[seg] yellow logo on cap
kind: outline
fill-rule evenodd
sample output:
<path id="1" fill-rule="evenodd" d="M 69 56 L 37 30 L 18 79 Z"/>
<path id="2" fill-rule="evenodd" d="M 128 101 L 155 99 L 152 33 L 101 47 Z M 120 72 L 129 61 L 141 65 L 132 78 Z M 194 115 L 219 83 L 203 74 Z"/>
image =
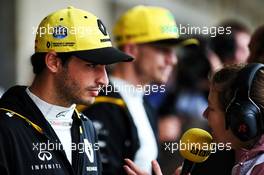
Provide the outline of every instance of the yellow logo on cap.
<path id="1" fill-rule="evenodd" d="M 106 29 L 101 20 L 92 14 L 83 10 L 74 8 L 73 7 L 69 7 L 66 9 L 59 10 L 49 15 L 43 19 L 38 28 L 36 36 L 35 45 L 35 52 L 46 52 L 50 51 L 63 52 L 90 50 L 108 47 L 112 47 L 111 41 Z"/>
<path id="2" fill-rule="evenodd" d="M 177 39 L 179 36 L 178 27 L 177 29 L 176 23 L 172 14 L 169 10 L 160 7 L 146 6 L 137 6 L 127 11 L 127 12 L 122 15 L 114 27 L 113 32 L 117 45 L 121 45 L 127 43 L 143 43 L 150 42 L 167 39 Z"/>

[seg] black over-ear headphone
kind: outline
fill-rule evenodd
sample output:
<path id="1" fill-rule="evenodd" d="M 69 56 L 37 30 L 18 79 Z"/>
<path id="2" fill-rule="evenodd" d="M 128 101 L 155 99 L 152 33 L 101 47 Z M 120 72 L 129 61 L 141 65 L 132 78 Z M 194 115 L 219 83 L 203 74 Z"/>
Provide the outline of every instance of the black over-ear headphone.
<path id="1" fill-rule="evenodd" d="M 227 107 L 225 115 L 226 129 L 230 128 L 235 136 L 239 138 L 242 141 L 248 141 L 262 134 L 264 128 L 263 123 L 262 114 L 260 109 L 256 103 L 252 100 L 250 96 L 250 92 L 252 84 L 257 72 L 262 68 L 264 68 L 264 64 L 257 63 L 249 64 L 239 71 L 236 81 L 234 83 L 234 95 Z"/>

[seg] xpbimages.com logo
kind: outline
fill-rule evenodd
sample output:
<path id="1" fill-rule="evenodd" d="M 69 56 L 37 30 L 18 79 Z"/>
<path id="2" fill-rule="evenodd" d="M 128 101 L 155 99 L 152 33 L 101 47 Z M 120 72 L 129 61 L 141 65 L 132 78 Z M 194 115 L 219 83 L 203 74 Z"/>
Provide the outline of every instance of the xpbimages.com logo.
<path id="1" fill-rule="evenodd" d="M 168 151 L 173 154 L 174 153 L 178 151 L 183 151 L 187 150 L 195 154 L 204 154 L 204 156 L 207 156 L 207 154 L 214 153 L 215 153 L 218 151 L 228 150 L 227 151 L 231 150 L 231 143 L 209 143 L 203 142 L 205 143 L 201 143 L 185 142 L 180 141 L 178 142 L 165 142 L 163 146 L 165 151 Z"/>
<path id="2" fill-rule="evenodd" d="M 57 26 L 52 26 L 48 25 L 44 27 L 44 26 L 38 28 L 38 27 L 33 26 L 32 29 L 32 34 L 34 35 L 38 34 L 41 37 L 48 35 L 52 35 L 54 38 L 61 39 L 66 37 L 70 35 L 77 35 L 77 33 L 79 37 L 86 37 L 90 35 L 92 36 L 93 35 L 97 32 L 95 28 L 93 27 L 82 26 L 74 27 L 68 27 L 59 25 Z"/>
<path id="3" fill-rule="evenodd" d="M 50 151 L 59 150 L 63 150 L 63 145 L 59 142 L 50 142 L 48 139 L 47 143 L 32 143 L 33 147 L 33 151 Z M 85 138 L 83 143 L 72 143 L 71 148 L 74 151 L 78 151 L 80 153 L 84 153 L 86 149 L 91 150 L 98 151 L 99 149 L 99 143 L 95 143 L 93 144 L 91 143 L 86 139 Z"/>
<path id="4" fill-rule="evenodd" d="M 197 26 L 193 26 L 189 24 L 185 25 L 179 24 L 179 26 L 178 30 L 180 35 L 206 35 L 210 37 L 216 37 L 218 35 L 230 35 L 232 32 L 232 27 L 228 26 L 227 27 L 219 26 L 201 26 L 203 27 Z"/>
<path id="5" fill-rule="evenodd" d="M 122 92 L 130 94 L 140 93 L 144 93 L 144 95 L 149 95 L 152 93 L 163 93 L 166 91 L 165 86 L 164 84 L 160 85 L 142 85 L 138 84 L 138 85 L 127 84 L 121 85 L 115 83 L 115 82 L 112 84 L 108 84 L 107 86 L 101 87 L 100 87 L 99 91 L 107 95 L 108 94 L 112 92 Z"/>
<path id="6" fill-rule="evenodd" d="M 47 143 L 33 143 L 33 151 L 39 151 L 38 156 L 39 159 L 43 161 L 48 161 L 52 159 L 52 155 L 51 152 L 54 151 L 59 150 L 63 150 L 63 145 L 59 142 L 54 142 L 56 143 L 50 142 L 48 139 Z M 94 152 L 99 150 L 99 143 L 93 143 L 95 144 L 90 143 L 87 139 L 82 140 L 85 142 L 81 143 L 72 143 L 71 146 L 71 150 L 73 151 L 77 151 L 80 153 L 85 153 L 87 156 L 90 162 L 93 163 L 94 161 L 94 157 L 95 153 Z"/>

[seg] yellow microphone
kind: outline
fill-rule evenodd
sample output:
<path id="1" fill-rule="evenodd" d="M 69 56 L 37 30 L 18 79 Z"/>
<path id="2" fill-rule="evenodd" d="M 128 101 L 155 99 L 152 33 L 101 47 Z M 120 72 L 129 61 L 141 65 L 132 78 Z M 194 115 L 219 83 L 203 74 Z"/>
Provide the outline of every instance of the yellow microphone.
<path id="1" fill-rule="evenodd" d="M 183 165 L 182 170 L 180 175 L 188 175 L 189 172 L 190 174 L 195 164 L 196 163 L 200 163 L 206 160 L 209 156 L 211 152 L 211 150 L 212 136 L 206 131 L 202 129 L 198 128 L 194 128 L 190 129 L 185 132 L 180 140 L 181 147 L 180 152 L 181 156 L 185 159 Z"/>

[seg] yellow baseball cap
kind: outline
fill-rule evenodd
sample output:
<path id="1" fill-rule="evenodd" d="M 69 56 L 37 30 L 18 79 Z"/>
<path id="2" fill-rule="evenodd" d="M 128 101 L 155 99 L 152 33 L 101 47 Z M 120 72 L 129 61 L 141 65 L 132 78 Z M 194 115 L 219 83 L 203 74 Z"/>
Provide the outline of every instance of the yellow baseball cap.
<path id="1" fill-rule="evenodd" d="M 152 6 L 145 6 L 141 5 L 133 8 L 124 13 L 119 19 L 115 25 L 113 31 L 115 41 L 118 46 L 129 43 L 143 43 L 154 42 L 158 41 L 162 42 L 175 44 L 180 42 L 179 33 L 173 14 L 168 10 L 164 8 Z"/>
<path id="2" fill-rule="evenodd" d="M 54 51 L 59 53 L 64 52 L 70 53 L 75 56 L 93 63 L 100 64 L 109 64 L 117 62 L 129 61 L 133 61 L 133 58 L 118 50 L 113 47 L 108 33 L 104 25 L 101 20 L 92 14 L 86 11 L 72 7 L 67 7 L 69 8 L 59 10 L 49 15 L 43 19 L 39 26 L 36 34 L 35 45 L 35 53 L 44 52 Z"/>

